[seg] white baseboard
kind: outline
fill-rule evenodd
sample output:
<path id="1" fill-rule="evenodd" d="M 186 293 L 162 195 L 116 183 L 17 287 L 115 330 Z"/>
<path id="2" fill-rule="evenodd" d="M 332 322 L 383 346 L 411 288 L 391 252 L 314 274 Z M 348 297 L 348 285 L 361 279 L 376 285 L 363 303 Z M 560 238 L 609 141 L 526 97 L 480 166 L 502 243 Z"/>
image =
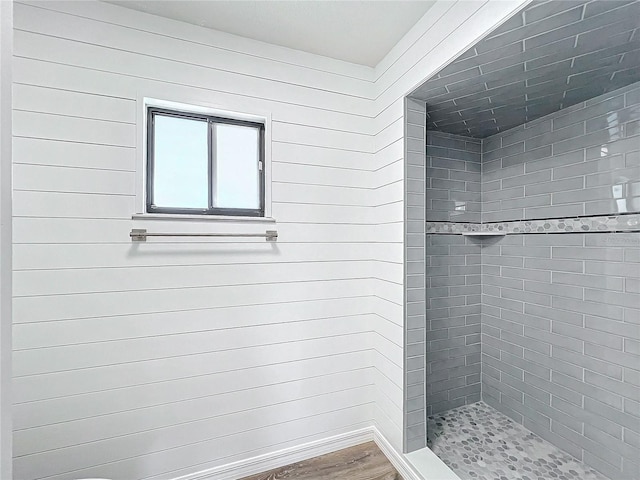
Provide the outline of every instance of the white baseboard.
<path id="1" fill-rule="evenodd" d="M 374 441 L 387 458 L 393 465 L 404 480 L 425 480 L 411 465 L 406 459 L 404 455 L 396 450 L 380 432 L 377 428 L 373 427 L 374 435 Z"/>
<path id="2" fill-rule="evenodd" d="M 252 458 L 205 470 L 173 479 L 176 480 L 235 480 L 267 471 L 280 467 L 353 446 L 373 440 L 398 471 L 404 480 L 423 480 L 412 468 L 401 453 L 397 452 L 380 432 L 374 426 L 357 430 L 258 456 Z"/>
<path id="3" fill-rule="evenodd" d="M 374 434 L 372 426 L 365 428 L 333 436 L 266 454 L 201 471 L 174 479 L 175 480 L 237 480 L 241 478 L 271 470 L 279 467 L 309 459 L 324 454 L 374 440 Z"/>

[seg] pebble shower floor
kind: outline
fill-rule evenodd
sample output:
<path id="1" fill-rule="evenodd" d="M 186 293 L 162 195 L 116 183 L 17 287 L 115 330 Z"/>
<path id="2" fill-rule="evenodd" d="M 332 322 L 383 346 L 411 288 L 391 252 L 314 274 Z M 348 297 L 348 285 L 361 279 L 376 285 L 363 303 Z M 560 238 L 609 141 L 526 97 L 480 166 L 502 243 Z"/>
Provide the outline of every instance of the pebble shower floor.
<path id="1" fill-rule="evenodd" d="M 428 418 L 428 446 L 463 480 L 609 480 L 608 478 L 578 461 L 574 458 L 482 402 L 473 404 L 450 410 Z"/>

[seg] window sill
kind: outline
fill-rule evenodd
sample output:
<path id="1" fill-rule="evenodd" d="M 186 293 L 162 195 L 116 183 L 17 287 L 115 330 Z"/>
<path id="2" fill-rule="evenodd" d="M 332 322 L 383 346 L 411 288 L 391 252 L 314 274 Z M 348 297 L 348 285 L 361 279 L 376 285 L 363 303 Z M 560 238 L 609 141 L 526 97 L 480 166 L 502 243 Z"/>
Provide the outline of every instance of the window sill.
<path id="1" fill-rule="evenodd" d="M 199 215 L 177 214 L 140 213 L 142 214 L 132 214 L 132 220 L 146 220 L 189 221 L 220 222 L 258 223 L 276 223 L 276 219 L 269 217 L 230 216 L 214 215 Z"/>

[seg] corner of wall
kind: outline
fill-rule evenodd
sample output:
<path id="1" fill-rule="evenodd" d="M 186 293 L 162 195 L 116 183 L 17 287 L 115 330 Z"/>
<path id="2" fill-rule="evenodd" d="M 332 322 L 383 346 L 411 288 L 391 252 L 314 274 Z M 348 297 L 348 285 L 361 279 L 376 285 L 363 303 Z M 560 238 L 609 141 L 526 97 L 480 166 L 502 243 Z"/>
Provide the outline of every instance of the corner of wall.
<path id="1" fill-rule="evenodd" d="M 11 389 L 12 367 L 12 171 L 12 83 L 13 39 L 13 1 L 0 1 L 0 359 L 0 478 L 12 478 L 12 405 Z"/>

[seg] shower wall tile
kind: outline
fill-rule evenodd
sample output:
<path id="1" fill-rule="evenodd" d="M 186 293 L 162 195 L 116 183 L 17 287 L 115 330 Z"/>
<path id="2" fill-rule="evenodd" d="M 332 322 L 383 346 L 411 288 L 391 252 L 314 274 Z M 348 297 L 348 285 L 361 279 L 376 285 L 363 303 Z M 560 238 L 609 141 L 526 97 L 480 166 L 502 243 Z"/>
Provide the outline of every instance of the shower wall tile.
<path id="1" fill-rule="evenodd" d="M 481 393 L 480 377 L 481 331 L 481 245 L 477 240 L 457 235 L 426 235 L 427 271 L 426 283 L 427 287 L 427 369 L 426 373 L 427 387 L 426 407 L 429 415 L 478 401 Z"/>
<path id="2" fill-rule="evenodd" d="M 640 3 L 636 1 L 614 0 L 595 2 L 588 0 L 536 1 L 531 3 L 416 90 L 413 94 L 427 101 L 430 106 L 428 114 L 428 128 L 455 134 L 484 138 L 558 111 L 566 114 L 576 111 L 573 106 L 597 96 L 639 81 L 637 46 L 637 19 L 640 12 Z M 593 129 L 602 130 L 601 121 L 609 121 L 596 111 L 592 114 L 582 120 L 592 119 Z M 555 129 L 574 124 L 581 120 L 565 117 Z M 510 144 L 525 140 L 515 135 Z M 568 131 L 557 136 L 570 135 Z"/>
<path id="3" fill-rule="evenodd" d="M 482 143 L 482 222 L 493 222 L 626 213 L 640 210 L 640 138 L 637 126 L 640 116 L 640 83 L 628 86 L 485 139 Z"/>
<path id="4" fill-rule="evenodd" d="M 637 448 L 632 445 L 640 432 L 640 350 L 640 295 L 636 288 L 640 279 L 640 233 L 551 233 L 542 235 L 514 235 L 482 239 L 482 396 L 484 401 L 611 478 L 622 479 L 638 478 Z"/>
<path id="5" fill-rule="evenodd" d="M 429 221 L 480 222 L 481 216 L 481 141 L 473 138 L 437 132 L 427 132 L 426 153 L 427 157 L 426 202 L 427 217 Z"/>
<path id="6" fill-rule="evenodd" d="M 405 214 L 408 219 L 420 221 L 410 223 L 415 224 L 410 230 L 405 221 L 405 252 L 404 256 L 405 284 L 405 314 L 404 363 L 405 367 L 404 410 L 404 451 L 408 452 L 426 447 L 426 409 L 425 396 L 426 346 L 425 333 L 426 315 L 424 309 L 426 294 L 425 265 L 425 177 L 426 173 L 424 148 L 418 148 L 421 153 L 413 152 L 405 154 Z M 425 145 L 426 109 L 425 102 L 407 99 L 405 105 L 405 114 L 407 143 L 415 142 L 419 145 Z"/>
<path id="7" fill-rule="evenodd" d="M 637 215 L 610 216 L 640 212 L 640 139 L 637 126 L 640 120 L 640 84 L 631 85 L 481 141 L 481 217 L 457 217 L 452 192 L 470 202 L 478 202 L 473 195 L 478 163 L 456 153 L 474 142 L 465 138 L 428 131 L 426 220 L 427 296 L 426 328 L 427 342 L 427 413 L 432 415 L 476 400 L 479 369 L 482 399 L 512 418 L 613 479 L 640 478 L 636 446 L 640 432 L 640 233 L 610 233 L 617 230 L 637 231 Z M 508 231 L 505 237 L 462 237 L 461 231 Z M 502 223 L 527 218 L 538 222 Z M 564 219 L 583 215 L 600 215 L 592 218 Z M 477 213 L 475 208 L 466 210 L 464 215 Z M 597 235 L 570 232 L 597 231 Z M 540 221 L 559 217 L 565 220 Z"/>
<path id="8" fill-rule="evenodd" d="M 426 384 L 427 392 L 426 403 L 428 415 L 478 401 L 480 397 L 480 359 L 481 269 L 480 244 L 459 236 L 449 235 L 426 235 L 427 274 L 426 278 L 427 294 L 426 320 L 427 356 Z M 426 182 L 426 221 L 463 222 L 479 222 L 481 218 L 481 141 L 473 138 L 428 131 L 426 147 L 427 161 Z"/>

